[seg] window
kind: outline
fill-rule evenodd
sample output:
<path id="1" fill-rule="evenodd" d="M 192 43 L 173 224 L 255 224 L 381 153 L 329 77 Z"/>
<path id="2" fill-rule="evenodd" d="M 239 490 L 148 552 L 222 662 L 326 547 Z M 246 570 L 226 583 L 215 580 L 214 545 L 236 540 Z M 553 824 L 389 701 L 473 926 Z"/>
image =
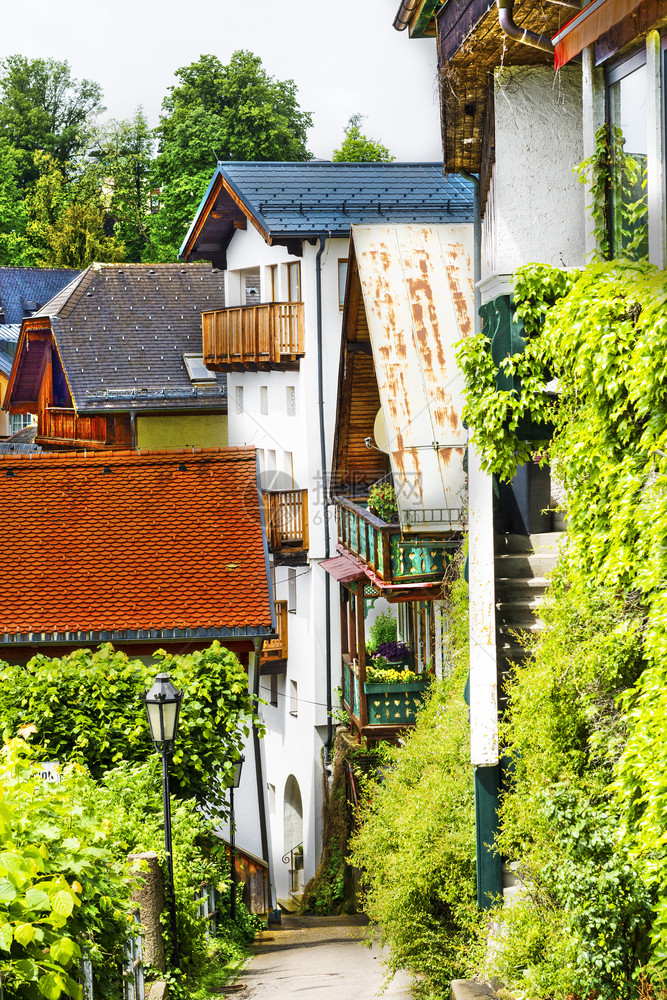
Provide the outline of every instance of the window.
<path id="1" fill-rule="evenodd" d="M 268 415 L 268 386 L 260 386 L 260 413 L 263 415 Z"/>
<path id="2" fill-rule="evenodd" d="M 270 704 L 274 707 L 278 705 L 278 674 L 270 674 Z"/>
<path id="3" fill-rule="evenodd" d="M 648 254 L 648 215 L 646 183 L 647 179 L 648 128 L 647 107 L 647 72 L 645 52 L 639 52 L 609 71 L 607 78 L 608 116 L 612 131 L 612 158 L 614 163 L 611 187 L 611 215 L 612 256 L 638 259 Z"/>
<path id="4" fill-rule="evenodd" d="M 298 716 L 298 686 L 296 680 L 290 680 L 290 706 L 289 711 L 292 716 Z"/>
<path id="5" fill-rule="evenodd" d="M 338 259 L 338 284 L 339 306 L 341 310 L 344 308 L 345 293 L 348 267 L 348 259 Z"/>
<path id="6" fill-rule="evenodd" d="M 294 386 L 286 386 L 286 415 L 289 417 L 296 417 L 296 394 Z"/>
<path id="7" fill-rule="evenodd" d="M 285 451 L 283 454 L 283 470 L 285 474 L 291 481 L 291 488 L 295 487 L 294 486 L 293 463 L 293 456 L 291 451 Z"/>
<path id="8" fill-rule="evenodd" d="M 276 451 L 270 448 L 267 452 L 267 459 L 266 472 L 276 472 Z"/>
<path id="9" fill-rule="evenodd" d="M 200 383 L 215 383 L 216 379 L 216 374 L 205 366 L 202 354 L 184 354 L 182 355 L 189 379 L 193 384 Z"/>
<path id="10" fill-rule="evenodd" d="M 11 434 L 17 433 L 27 427 L 31 426 L 34 422 L 31 414 L 13 414 L 11 417 Z"/>
<path id="11" fill-rule="evenodd" d="M 270 301 L 274 302 L 278 301 L 278 265 L 269 265 L 269 285 Z"/>
<path id="12" fill-rule="evenodd" d="M 235 409 L 237 414 L 243 413 L 244 407 L 243 403 L 244 387 L 242 386 L 235 386 Z"/>
<path id="13" fill-rule="evenodd" d="M 291 302 L 301 302 L 301 290 L 300 285 L 301 279 L 300 262 L 288 264 L 288 300 Z"/>
<path id="14" fill-rule="evenodd" d="M 296 613 L 297 607 L 297 574 L 296 570 L 290 568 L 288 571 L 288 613 Z"/>

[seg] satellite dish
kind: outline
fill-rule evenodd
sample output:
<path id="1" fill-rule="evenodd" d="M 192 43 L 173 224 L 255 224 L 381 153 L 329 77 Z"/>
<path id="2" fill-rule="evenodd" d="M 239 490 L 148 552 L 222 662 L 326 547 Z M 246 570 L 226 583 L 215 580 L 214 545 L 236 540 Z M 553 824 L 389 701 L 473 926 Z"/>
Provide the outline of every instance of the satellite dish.
<path id="1" fill-rule="evenodd" d="M 381 408 L 375 418 L 373 431 L 376 445 L 379 450 L 389 455 L 389 447 L 386 429 Z"/>

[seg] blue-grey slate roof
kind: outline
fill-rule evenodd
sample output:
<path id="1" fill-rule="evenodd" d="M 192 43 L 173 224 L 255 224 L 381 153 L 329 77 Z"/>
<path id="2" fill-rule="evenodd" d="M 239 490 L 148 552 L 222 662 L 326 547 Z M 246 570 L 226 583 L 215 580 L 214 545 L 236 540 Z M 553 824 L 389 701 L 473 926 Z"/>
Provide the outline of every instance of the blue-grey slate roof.
<path id="1" fill-rule="evenodd" d="M 4 324 L 21 324 L 23 318 L 39 309 L 78 275 L 80 270 L 2 266 L 0 270 L 0 321 Z"/>
<path id="2" fill-rule="evenodd" d="M 232 222 L 228 214 L 234 201 L 240 202 L 272 241 L 307 237 L 324 232 L 333 237 L 348 237 L 352 224 L 473 222 L 473 184 L 457 175 L 444 176 L 442 162 L 407 163 L 247 162 L 220 162 L 180 252 L 201 253 L 217 241 L 222 245 L 230 239 Z M 203 212 L 207 213 L 206 221 L 192 244 L 188 246 Z M 216 187 L 220 189 L 215 202 L 210 201 Z M 217 209 L 215 221 L 210 214 Z"/>

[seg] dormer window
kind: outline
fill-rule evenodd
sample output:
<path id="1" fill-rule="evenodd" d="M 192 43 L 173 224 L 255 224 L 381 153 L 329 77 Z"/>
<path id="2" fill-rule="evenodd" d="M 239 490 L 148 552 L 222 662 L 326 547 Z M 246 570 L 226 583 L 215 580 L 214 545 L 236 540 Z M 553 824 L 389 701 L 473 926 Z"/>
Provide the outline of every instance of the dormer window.
<path id="1" fill-rule="evenodd" d="M 199 354 L 183 354 L 182 357 L 191 383 L 195 384 L 212 384 L 216 382 L 216 374 L 204 365 L 203 355 Z"/>

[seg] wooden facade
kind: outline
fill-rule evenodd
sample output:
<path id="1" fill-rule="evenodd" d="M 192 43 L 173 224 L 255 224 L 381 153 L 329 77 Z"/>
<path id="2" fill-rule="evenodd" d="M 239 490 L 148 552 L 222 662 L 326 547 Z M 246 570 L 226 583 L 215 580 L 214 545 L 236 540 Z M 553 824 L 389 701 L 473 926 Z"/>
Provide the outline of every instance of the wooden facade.
<path id="1" fill-rule="evenodd" d="M 275 639 L 265 641 L 262 650 L 261 661 L 262 673 L 272 672 L 267 668 L 285 664 L 288 656 L 288 601 L 275 601 L 275 607 L 277 635 Z"/>
<path id="2" fill-rule="evenodd" d="M 234 307 L 202 313 L 203 348 L 204 362 L 212 371 L 294 370 L 298 368 L 300 358 L 304 355 L 305 330 L 304 325 L 304 308 L 302 302 L 283 302 Z"/>
<path id="3" fill-rule="evenodd" d="M 305 553 L 309 547 L 308 520 L 308 490 L 289 490 L 287 491 L 264 491 L 262 495 L 264 510 L 265 525 L 270 551 L 275 554 L 280 553 L 292 554 Z"/>
<path id="4" fill-rule="evenodd" d="M 343 321 L 343 334 L 339 375 L 338 409 L 334 443 L 332 489 L 333 494 L 366 492 L 370 486 L 389 472 L 389 457 L 375 448 L 366 447 L 367 438 L 372 444 L 374 437 L 374 424 L 381 405 L 359 275 L 353 244 L 351 243 L 348 282 Z"/>
<path id="5" fill-rule="evenodd" d="M 126 415 L 105 415 L 81 416 L 73 408 L 55 407 L 48 407 L 39 411 L 36 443 L 51 449 L 56 448 L 131 448 L 132 440 L 130 418 Z"/>

